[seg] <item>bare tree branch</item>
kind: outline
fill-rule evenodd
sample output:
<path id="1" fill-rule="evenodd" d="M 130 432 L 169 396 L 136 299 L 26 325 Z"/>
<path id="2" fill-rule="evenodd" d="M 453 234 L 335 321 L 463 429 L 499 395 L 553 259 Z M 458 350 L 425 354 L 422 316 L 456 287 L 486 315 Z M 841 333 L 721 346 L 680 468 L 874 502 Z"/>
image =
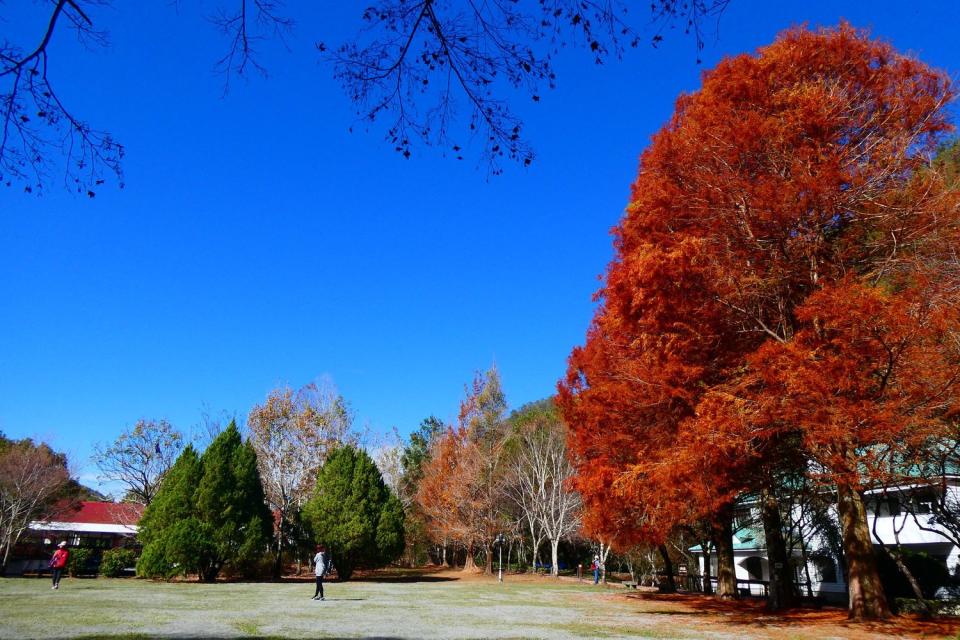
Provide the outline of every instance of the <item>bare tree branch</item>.
<path id="1" fill-rule="evenodd" d="M 27 193 L 42 189 L 54 168 L 62 159 L 65 184 L 69 189 L 95 197 L 95 188 L 105 181 L 105 176 L 112 174 L 122 188 L 123 184 L 122 162 L 125 150 L 108 132 L 95 129 L 70 111 L 55 90 L 49 76 L 49 46 L 63 17 L 75 31 L 81 43 L 102 45 L 106 43 L 106 35 L 94 29 L 92 20 L 83 6 L 105 4 L 104 0 L 55 0 L 49 19 L 39 44 L 26 54 L 15 44 L 5 40 L 0 45 L 0 110 L 2 114 L 2 132 L 0 136 L 0 181 L 7 186 L 22 185 Z"/>

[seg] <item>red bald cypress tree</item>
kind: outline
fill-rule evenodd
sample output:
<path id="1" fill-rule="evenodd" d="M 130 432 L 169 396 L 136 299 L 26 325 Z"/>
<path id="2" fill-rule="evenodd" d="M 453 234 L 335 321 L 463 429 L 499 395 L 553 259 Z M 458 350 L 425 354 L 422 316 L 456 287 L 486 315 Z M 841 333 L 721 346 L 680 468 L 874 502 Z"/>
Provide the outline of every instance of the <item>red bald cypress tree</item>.
<path id="1" fill-rule="evenodd" d="M 585 345 L 572 353 L 567 377 L 560 384 L 559 404 L 571 429 L 571 446 L 581 459 L 580 491 L 615 492 L 635 499 L 659 530 L 695 515 L 723 514 L 738 491 L 760 489 L 783 459 L 784 443 L 796 444 L 823 472 L 816 478 L 837 491 L 849 572 L 851 618 L 880 618 L 889 615 L 870 550 L 861 492 L 884 479 L 873 457 L 940 430 L 956 405 L 957 348 L 947 337 L 956 330 L 957 287 L 944 286 L 935 272 L 958 228 L 957 196 L 929 166 L 929 157 L 949 125 L 945 107 L 953 95 L 948 77 L 845 24 L 831 30 L 790 29 L 756 54 L 729 58 L 704 75 L 702 90 L 679 98 L 675 114 L 644 153 L 628 210 L 616 232 L 615 251 Z"/>

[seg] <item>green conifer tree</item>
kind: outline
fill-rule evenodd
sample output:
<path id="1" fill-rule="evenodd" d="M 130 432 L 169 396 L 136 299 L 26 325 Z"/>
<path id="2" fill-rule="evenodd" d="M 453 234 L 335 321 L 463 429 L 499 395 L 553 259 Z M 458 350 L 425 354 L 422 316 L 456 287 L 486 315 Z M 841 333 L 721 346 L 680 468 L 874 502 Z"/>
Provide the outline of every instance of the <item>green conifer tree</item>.
<path id="1" fill-rule="evenodd" d="M 150 577 L 168 577 L 196 572 L 202 581 L 213 582 L 225 566 L 230 565 L 240 573 L 247 573 L 265 552 L 270 538 L 270 513 L 264 501 L 264 493 L 256 465 L 256 455 L 249 443 L 243 442 L 234 422 L 230 423 L 199 458 L 191 445 L 186 448 L 165 478 L 156 497 L 144 514 L 138 535 L 145 547 L 138 566 L 138 574 Z"/>
<path id="2" fill-rule="evenodd" d="M 196 507 L 199 518 L 207 532 L 215 552 L 198 568 L 202 581 L 213 581 L 228 562 L 241 572 L 245 572 L 266 551 L 270 538 L 270 513 L 265 503 L 263 487 L 256 467 L 256 455 L 249 443 L 244 443 L 234 421 L 212 442 L 201 458 L 203 474 L 196 491 Z"/>
<path id="3" fill-rule="evenodd" d="M 405 546 L 402 505 L 385 484 L 378 469 L 367 453 L 350 446 L 344 446 L 333 452 L 319 472 L 315 492 L 303 511 L 319 541 L 330 548 L 339 579 L 348 580 L 355 568 L 373 568 L 386 565 L 399 557 Z"/>
<path id="4" fill-rule="evenodd" d="M 195 572 L 198 567 L 198 562 L 204 554 L 203 536 L 190 537 L 190 532 L 196 532 L 200 524 L 196 517 L 194 493 L 203 473 L 200 459 L 192 445 L 188 444 L 166 475 L 154 499 L 144 512 L 139 524 L 138 537 L 144 548 L 137 565 L 138 575 L 149 577 L 169 577 Z"/>

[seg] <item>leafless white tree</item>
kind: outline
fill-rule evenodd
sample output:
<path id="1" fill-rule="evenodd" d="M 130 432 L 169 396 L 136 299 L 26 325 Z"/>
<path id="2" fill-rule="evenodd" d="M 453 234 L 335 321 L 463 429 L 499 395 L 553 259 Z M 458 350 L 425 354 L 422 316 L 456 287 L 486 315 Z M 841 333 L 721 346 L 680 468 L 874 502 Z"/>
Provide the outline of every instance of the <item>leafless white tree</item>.
<path id="1" fill-rule="evenodd" d="M 183 435 L 165 420 L 152 420 L 140 419 L 132 429 L 126 430 L 109 446 L 96 445 L 93 459 L 100 472 L 99 480 L 117 482 L 126 489 L 124 498 L 145 505 L 149 505 L 159 488 L 161 481 L 178 456 L 184 444 Z"/>
<path id="2" fill-rule="evenodd" d="M 552 575 L 558 575 L 558 549 L 560 541 L 571 538 L 581 529 L 581 498 L 569 485 L 576 472 L 567 455 L 565 429 L 562 423 L 545 418 L 539 418 L 523 426 L 519 439 L 519 449 L 515 463 L 516 489 L 514 497 L 530 527 L 536 549 L 539 540 L 548 539 L 551 545 Z"/>

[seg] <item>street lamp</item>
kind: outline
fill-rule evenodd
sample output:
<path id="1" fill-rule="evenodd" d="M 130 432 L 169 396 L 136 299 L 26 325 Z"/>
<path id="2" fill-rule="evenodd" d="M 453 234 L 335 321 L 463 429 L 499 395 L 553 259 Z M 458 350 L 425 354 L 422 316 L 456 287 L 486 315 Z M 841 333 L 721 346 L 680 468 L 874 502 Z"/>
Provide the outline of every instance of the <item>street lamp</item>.
<path id="1" fill-rule="evenodd" d="M 504 537 L 502 533 L 497 536 L 495 540 L 495 544 L 497 544 L 499 552 L 499 565 L 498 580 L 501 584 L 503 581 L 502 558 L 502 548 L 504 541 Z"/>

